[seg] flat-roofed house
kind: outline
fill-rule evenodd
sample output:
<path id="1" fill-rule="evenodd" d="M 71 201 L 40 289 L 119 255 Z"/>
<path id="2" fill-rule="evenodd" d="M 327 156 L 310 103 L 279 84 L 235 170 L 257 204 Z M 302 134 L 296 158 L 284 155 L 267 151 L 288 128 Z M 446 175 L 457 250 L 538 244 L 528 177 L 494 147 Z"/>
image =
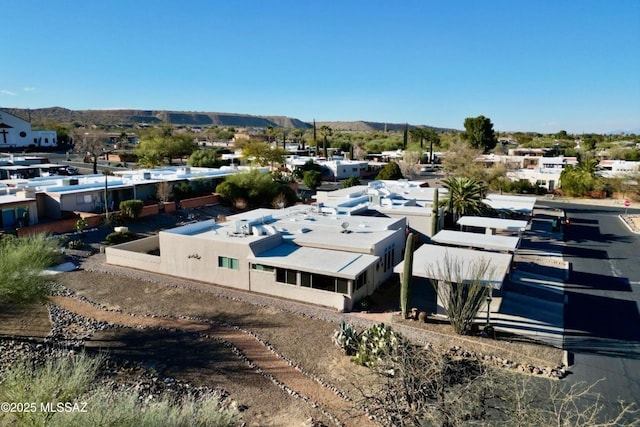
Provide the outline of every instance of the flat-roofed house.
<path id="1" fill-rule="evenodd" d="M 401 260 L 406 234 L 406 222 L 404 218 L 352 217 L 334 212 L 322 211 L 307 204 L 283 209 L 259 209 L 228 217 L 224 223 L 217 223 L 213 220 L 199 222 L 159 232 L 157 236 L 106 248 L 107 263 L 150 271 L 335 308 L 339 310 L 350 310 L 356 302 L 369 295 L 381 284 L 392 276 L 394 266 Z M 148 254 L 159 249 L 159 255 Z"/>

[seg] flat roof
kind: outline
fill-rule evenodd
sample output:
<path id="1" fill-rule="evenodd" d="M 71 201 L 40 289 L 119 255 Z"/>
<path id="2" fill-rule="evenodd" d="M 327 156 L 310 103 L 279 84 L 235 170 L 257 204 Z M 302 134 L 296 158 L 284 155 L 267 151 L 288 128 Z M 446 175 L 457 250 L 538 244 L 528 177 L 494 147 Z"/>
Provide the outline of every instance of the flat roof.
<path id="1" fill-rule="evenodd" d="M 166 233 L 187 235 L 216 240 L 250 243 L 278 233 L 284 240 L 295 241 L 296 245 L 335 250 L 355 251 L 362 253 L 370 252 L 376 244 L 404 228 L 404 218 L 396 218 L 323 214 L 309 205 L 299 205 L 283 209 L 273 209 L 261 208 L 227 217 L 225 222 L 215 224 L 214 220 L 202 221 L 162 231 Z M 246 224 L 246 233 L 238 228 Z M 248 234 L 255 230 L 258 234 Z"/>
<path id="2" fill-rule="evenodd" d="M 22 203 L 23 202 L 31 202 L 37 200 L 34 198 L 27 198 L 19 197 L 13 194 L 8 194 L 6 195 L 0 195 L 0 204 Z"/>
<path id="3" fill-rule="evenodd" d="M 373 255 L 338 251 L 333 250 L 300 246 L 289 243 L 285 243 L 256 255 L 246 258 L 251 262 L 276 267 L 294 269 L 307 272 L 350 279 L 354 279 L 377 261 L 378 257 Z"/>
<path id="4" fill-rule="evenodd" d="M 504 200 L 484 199 L 483 202 L 488 205 L 492 208 L 499 211 L 505 211 L 521 213 L 526 214 L 531 214 L 534 208 L 535 202 L 520 201 L 510 200 Z"/>
<path id="5" fill-rule="evenodd" d="M 465 283 L 479 278 L 483 283 L 497 289 L 501 288 L 504 279 L 509 270 L 513 255 L 507 254 L 452 247 L 424 244 L 414 252 L 413 261 L 413 276 L 438 280 L 449 280 L 459 283 Z M 394 273 L 402 273 L 404 268 L 404 260 L 394 268 Z M 447 265 L 452 265 L 451 271 L 447 271 Z M 486 269 L 481 268 L 486 265 Z"/>
<path id="6" fill-rule="evenodd" d="M 532 196 L 526 196 L 506 194 L 489 194 L 485 197 L 488 199 L 498 201 L 512 201 L 526 203 L 535 203 L 537 200 L 537 198 Z"/>
<path id="7" fill-rule="evenodd" d="M 512 236 L 493 235 L 465 232 L 450 230 L 441 230 L 430 239 L 441 244 L 463 246 L 493 250 L 515 252 L 519 244 L 520 238 Z"/>
<path id="8" fill-rule="evenodd" d="M 468 226 L 488 228 L 511 231 L 523 231 L 529 222 L 522 220 L 514 220 L 497 218 L 474 216 L 462 216 L 456 223 L 462 226 Z"/>

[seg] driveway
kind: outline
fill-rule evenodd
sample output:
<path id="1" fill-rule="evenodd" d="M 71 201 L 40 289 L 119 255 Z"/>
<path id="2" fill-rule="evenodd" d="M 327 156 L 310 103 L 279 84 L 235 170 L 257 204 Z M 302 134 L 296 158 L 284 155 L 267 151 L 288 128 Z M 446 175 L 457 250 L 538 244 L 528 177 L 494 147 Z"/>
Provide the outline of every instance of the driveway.
<path id="1" fill-rule="evenodd" d="M 571 222 L 563 237 L 563 258 L 572 263 L 573 270 L 565 287 L 567 302 L 565 313 L 565 334 L 564 347 L 575 355 L 573 373 L 566 379 L 572 383 L 582 381 L 593 383 L 600 380 L 596 387 L 606 400 L 613 402 L 619 399 L 640 404 L 640 235 L 632 233 L 618 216 L 624 213 L 624 208 L 590 205 L 544 203 L 564 208 Z M 636 210 L 629 209 L 629 213 L 640 213 Z"/>

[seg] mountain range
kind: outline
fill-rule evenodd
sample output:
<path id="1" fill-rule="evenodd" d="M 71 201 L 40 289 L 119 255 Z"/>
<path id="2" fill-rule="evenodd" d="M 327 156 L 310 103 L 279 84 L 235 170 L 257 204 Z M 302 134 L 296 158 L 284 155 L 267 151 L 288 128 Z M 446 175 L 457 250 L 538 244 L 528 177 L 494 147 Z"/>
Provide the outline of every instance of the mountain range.
<path id="1" fill-rule="evenodd" d="M 3 111 L 33 123 L 41 123 L 52 121 L 62 124 L 71 124 L 75 123 L 84 125 L 93 124 L 129 127 L 136 125 L 151 125 L 165 123 L 176 125 L 192 126 L 253 127 L 259 128 L 274 127 L 311 129 L 313 125 L 295 118 L 283 116 L 260 116 L 234 113 L 178 111 L 122 109 L 88 110 L 73 110 L 61 107 L 53 107 L 33 109 L 11 108 L 0 107 Z M 364 121 L 316 121 L 316 127 L 327 125 L 334 130 L 345 131 L 396 131 L 404 129 L 405 124 Z M 443 131 L 454 131 L 456 130 L 417 125 Z M 410 128 L 417 127 L 410 124 Z"/>

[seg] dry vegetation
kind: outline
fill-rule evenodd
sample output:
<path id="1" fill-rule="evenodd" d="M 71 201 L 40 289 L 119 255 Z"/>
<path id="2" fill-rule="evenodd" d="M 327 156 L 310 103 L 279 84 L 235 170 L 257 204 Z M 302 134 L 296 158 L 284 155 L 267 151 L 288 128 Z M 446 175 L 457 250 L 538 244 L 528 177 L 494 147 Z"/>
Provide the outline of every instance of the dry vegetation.
<path id="1" fill-rule="evenodd" d="M 76 293 L 109 309 L 140 315 L 184 316 L 226 323 L 254 333 L 262 340 L 272 345 L 279 354 L 299 365 L 303 370 L 333 385 L 356 399 L 359 393 L 355 387 L 363 387 L 371 373 L 368 369 L 354 364 L 330 340 L 336 324 L 277 310 L 267 306 L 257 306 L 239 300 L 224 298 L 202 291 L 173 286 L 169 278 L 166 283 L 158 283 L 122 276 L 84 271 L 77 271 L 58 276 L 56 280 Z M 247 407 L 243 417 L 247 425 L 302 425 L 310 418 L 327 421 L 318 410 L 284 393 L 268 380 L 256 374 L 222 345 L 195 339 L 192 335 L 177 336 L 152 335 L 127 328 L 120 330 L 101 332 L 95 335 L 89 347 L 106 347 L 114 354 L 141 360 L 160 368 L 164 375 L 201 385 L 220 387 L 229 391 L 232 399 Z M 445 337 L 441 342 L 444 346 L 460 346 L 471 351 L 487 354 L 497 354 L 518 362 L 549 366 L 558 365 L 561 354 L 557 349 L 520 342 L 497 341 L 471 337 L 454 337 L 450 326 L 445 324 L 412 322 L 394 317 L 392 323 L 428 329 Z M 22 312 L 3 311 L 0 317 L 0 335 L 23 331 L 28 324 L 40 331 L 37 335 L 42 336 L 49 325 L 45 310 L 41 306 Z M 387 312 L 386 317 L 391 320 L 391 314 Z"/>

